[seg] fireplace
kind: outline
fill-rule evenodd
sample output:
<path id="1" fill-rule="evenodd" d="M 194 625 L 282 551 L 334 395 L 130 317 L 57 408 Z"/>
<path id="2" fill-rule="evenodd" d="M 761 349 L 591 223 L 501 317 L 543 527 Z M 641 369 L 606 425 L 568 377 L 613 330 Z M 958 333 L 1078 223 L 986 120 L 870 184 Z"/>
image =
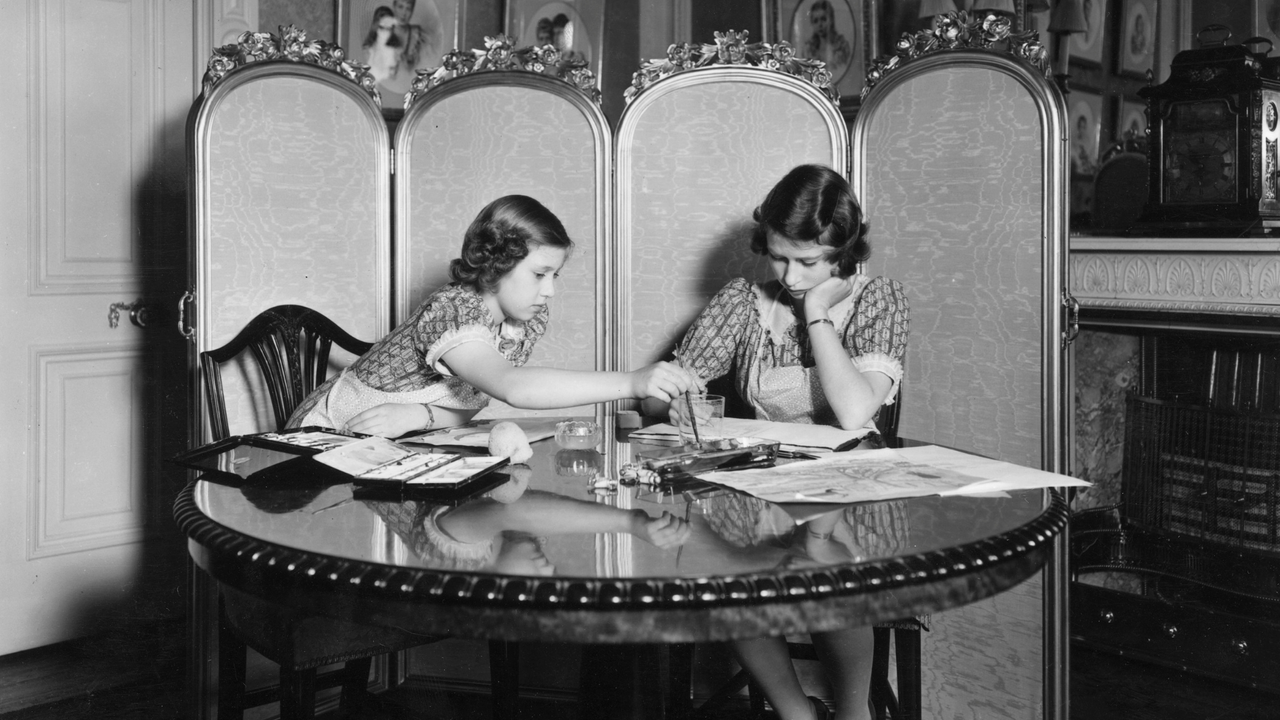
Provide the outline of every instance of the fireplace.
<path id="1" fill-rule="evenodd" d="M 1080 303 L 1082 330 L 1074 345 L 1074 474 L 1096 483 L 1073 500 L 1071 618 L 1072 642 L 1280 693 L 1280 354 L 1280 254 L 1276 243 L 1256 240 L 1073 238 L 1071 292 Z"/>

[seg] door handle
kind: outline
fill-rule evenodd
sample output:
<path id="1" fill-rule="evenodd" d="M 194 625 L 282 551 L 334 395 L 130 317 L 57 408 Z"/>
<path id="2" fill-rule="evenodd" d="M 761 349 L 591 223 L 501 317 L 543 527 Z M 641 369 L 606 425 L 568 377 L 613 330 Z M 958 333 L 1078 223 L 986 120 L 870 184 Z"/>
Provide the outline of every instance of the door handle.
<path id="1" fill-rule="evenodd" d="M 1080 308 L 1079 301 L 1067 292 L 1063 292 L 1063 305 L 1066 307 L 1067 317 L 1066 327 L 1062 334 L 1062 347 L 1065 348 L 1077 338 L 1080 330 L 1079 324 Z"/>
<path id="2" fill-rule="evenodd" d="M 111 304 L 109 308 L 108 317 L 109 326 L 114 329 L 119 326 L 121 311 L 128 311 L 131 324 L 140 327 L 146 327 L 152 313 L 151 309 L 140 299 L 131 303 L 117 302 Z"/>

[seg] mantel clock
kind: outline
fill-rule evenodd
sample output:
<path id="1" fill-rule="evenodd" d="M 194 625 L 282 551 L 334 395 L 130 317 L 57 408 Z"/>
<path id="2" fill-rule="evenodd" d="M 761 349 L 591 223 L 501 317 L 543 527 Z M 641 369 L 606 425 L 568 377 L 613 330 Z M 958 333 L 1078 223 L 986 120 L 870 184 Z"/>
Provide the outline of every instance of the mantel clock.
<path id="1" fill-rule="evenodd" d="M 1280 198 L 1276 192 L 1280 170 L 1277 143 L 1280 138 L 1280 86 L 1276 62 L 1246 46 L 1219 44 L 1177 54 L 1168 81 L 1141 89 L 1140 94 L 1148 100 L 1150 181 L 1148 201 L 1134 231 L 1144 233 L 1239 236 L 1280 234 Z"/>

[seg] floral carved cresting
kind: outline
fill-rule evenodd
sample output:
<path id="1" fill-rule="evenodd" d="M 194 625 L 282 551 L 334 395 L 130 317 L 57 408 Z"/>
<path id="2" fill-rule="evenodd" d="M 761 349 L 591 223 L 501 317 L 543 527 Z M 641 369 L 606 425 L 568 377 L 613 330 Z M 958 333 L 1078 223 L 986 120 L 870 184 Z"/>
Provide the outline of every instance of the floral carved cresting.
<path id="1" fill-rule="evenodd" d="M 655 82 L 678 73 L 718 65 L 754 66 L 798 77 L 811 83 L 834 103 L 839 104 L 839 92 L 833 87 L 831 74 L 822 61 L 798 56 L 790 42 L 769 43 L 765 42 L 748 43 L 749 32 L 729 30 L 714 33 L 715 42 L 707 44 L 675 43 L 669 46 L 666 58 L 645 60 L 633 75 L 632 83 L 623 93 L 628 104 Z"/>
<path id="2" fill-rule="evenodd" d="M 454 50 L 444 55 L 441 67 L 419 71 L 405 100 L 406 109 L 420 97 L 447 81 L 454 78 L 485 71 L 523 71 L 555 77 L 573 86 L 598 105 L 602 101 L 596 75 L 588 69 L 586 61 L 569 57 L 551 44 L 516 48 L 508 36 L 501 34 L 494 36 L 485 36 L 485 49 Z"/>
<path id="3" fill-rule="evenodd" d="M 202 85 L 203 92 L 207 95 L 228 73 L 240 67 L 264 61 L 287 61 L 310 64 L 331 70 L 354 82 L 372 96 L 375 101 L 380 101 L 375 79 L 366 65 L 348 61 L 344 51 L 340 46 L 321 40 L 307 40 L 305 33 L 293 25 L 279 27 L 279 36 L 262 32 L 243 32 L 235 43 L 222 46 L 216 49 L 208 62 Z"/>
<path id="4" fill-rule="evenodd" d="M 937 16 L 933 28 L 903 34 L 897 42 L 893 53 L 879 57 L 871 63 L 862 92 L 864 97 L 881 80 L 905 62 L 930 54 L 943 51 L 980 49 L 989 50 L 1005 49 L 1012 55 L 1028 63 L 1046 78 L 1050 77 L 1047 49 L 1040 43 L 1034 31 L 1013 32 L 1009 17 L 992 13 L 983 15 L 961 11 Z"/>

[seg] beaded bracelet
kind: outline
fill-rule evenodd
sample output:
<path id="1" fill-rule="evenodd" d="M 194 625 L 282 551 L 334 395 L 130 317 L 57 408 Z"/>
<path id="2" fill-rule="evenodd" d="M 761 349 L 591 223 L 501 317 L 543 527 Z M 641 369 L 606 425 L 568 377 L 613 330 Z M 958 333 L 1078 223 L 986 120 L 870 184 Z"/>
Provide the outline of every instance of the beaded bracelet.
<path id="1" fill-rule="evenodd" d="M 429 404 L 424 403 L 422 406 L 425 408 L 428 413 L 428 419 L 427 423 L 423 426 L 422 430 L 431 429 L 434 424 L 434 412 Z"/>
<path id="2" fill-rule="evenodd" d="M 820 318 L 808 322 L 806 325 L 806 329 L 810 328 L 816 324 L 824 324 L 831 325 L 834 329 L 834 322 L 827 318 Z"/>

